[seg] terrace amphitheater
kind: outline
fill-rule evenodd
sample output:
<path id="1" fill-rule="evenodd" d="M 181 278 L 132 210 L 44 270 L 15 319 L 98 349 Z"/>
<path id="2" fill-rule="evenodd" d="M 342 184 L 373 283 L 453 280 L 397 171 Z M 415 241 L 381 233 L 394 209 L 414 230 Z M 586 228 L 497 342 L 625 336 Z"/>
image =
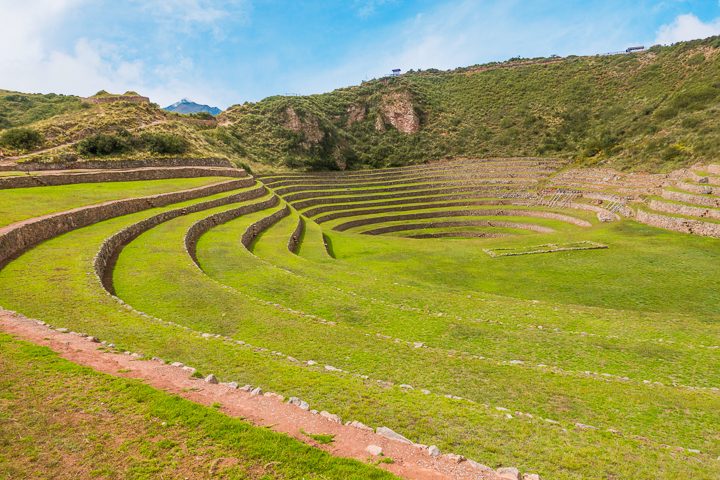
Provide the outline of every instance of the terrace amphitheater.
<path id="1" fill-rule="evenodd" d="M 288 278 L 288 284 L 312 293 L 329 287 L 340 302 L 352 298 L 391 312 L 456 318 L 453 313 L 415 311 L 411 306 L 389 302 L 351 291 L 347 285 L 333 286 L 317 271 L 336 254 L 327 232 L 427 239 L 451 237 L 494 238 L 589 230 L 603 223 L 633 220 L 664 229 L 720 238 L 720 165 L 703 165 L 665 175 L 626 174 L 604 169 L 570 169 L 563 161 L 545 158 L 490 158 L 443 161 L 407 167 L 333 173 L 278 173 L 254 177 L 222 160 L 178 161 L 168 165 L 137 162 L 119 163 L 115 169 L 98 169 L 96 164 L 74 163 L 70 169 L 34 170 L 7 165 L 0 174 L 0 188 L 5 192 L 118 182 L 144 183 L 168 179 L 206 179 L 185 189 L 181 182 L 166 191 L 150 194 L 123 193 L 97 202 L 47 205 L 33 212 L 6 219 L 0 231 L 0 265 L 15 275 L 29 274 L 34 265 L 32 256 L 50 248 L 50 256 L 74 255 L 80 265 L 66 276 L 80 275 L 80 285 L 62 293 L 71 301 L 98 302 L 92 314 L 66 315 L 36 325 L 9 311 L 2 325 L 28 338 L 46 338 L 31 329 L 54 325 L 54 335 L 99 338 L 101 343 L 75 341 L 79 350 L 105 356 L 95 346 L 135 345 L 132 359 L 158 355 L 150 344 L 134 343 L 131 338 L 152 336 L 155 329 L 169 332 L 184 348 L 164 351 L 170 364 L 143 369 L 152 382 L 170 388 L 152 376 L 175 368 L 182 384 L 203 385 L 208 397 L 190 397 L 209 404 L 213 398 L 237 398 L 238 411 L 248 413 L 247 405 L 270 416 L 280 409 L 295 420 L 279 424 L 278 430 L 303 439 L 296 426 L 337 433 L 339 446 L 327 450 L 359 459 L 367 457 L 367 445 L 379 445 L 396 460 L 382 467 L 409 478 L 538 478 L 532 471 L 520 472 L 507 465 L 490 468 L 455 453 L 417 444 L 382 425 L 383 410 L 362 418 L 371 428 L 346 415 L 355 413 L 346 403 L 332 414 L 332 402 L 340 402 L 340 392 L 361 387 L 397 390 L 413 400 L 443 403 L 434 414 L 455 412 L 443 402 L 462 403 L 463 414 L 478 411 L 497 420 L 528 422 L 547 435 L 546 430 L 575 430 L 590 435 L 599 428 L 569 417 L 556 419 L 504 407 L 446 379 L 448 387 L 435 389 L 398 383 L 399 373 L 378 364 L 364 373 L 350 361 L 342 368 L 314 361 L 324 350 L 318 338 L 341 345 L 336 362 L 358 350 L 383 358 L 402 359 L 419 371 L 460 357 L 470 370 L 488 359 L 428 340 L 429 345 L 397 330 L 325 319 L 322 308 L 310 313 L 287 296 L 277 302 L 207 270 L 207 255 L 222 251 L 223 245 L 199 246 L 211 234 L 231 227 L 249 270 L 270 266 L 253 279 Z M 267 333 L 255 334 L 256 341 L 245 341 L 229 327 L 219 322 L 214 329 L 191 320 L 183 321 L 162 307 L 151 313 L 119 293 L 114 270 L 125 253 L 146 256 L 148 270 L 168 256 L 176 257 L 178 277 L 189 276 L 199 297 L 212 290 L 215 302 L 234 295 Z M 222 359 L 252 365 L 241 382 L 214 369 L 222 383 L 215 387 L 215 377 L 192 380 L 191 352 L 206 348 L 210 341 Z M 269 381 L 283 375 L 309 375 L 321 393 L 313 398 L 306 388 L 293 397 L 292 384 Z M 650 435 L 643 441 L 658 451 L 691 452 L 704 461 L 703 452 Z M 591 384 L 600 373 L 555 367 L 555 374 Z M 291 351 L 281 351 L 270 332 L 282 328 L 295 343 Z M 642 434 L 611 425 L 602 426 L 626 442 L 636 442 Z M 116 311 L 123 319 L 99 327 L 90 317 Z M 610 375 L 601 381 L 634 385 L 635 379 Z M 318 411 L 310 410 L 324 395 L 331 397 Z M 76 235 L 81 249 L 62 247 Z M 395 396 L 385 405 L 389 410 L 402 408 Z M 395 422 L 394 428 L 412 438 L 402 422 Z M 201 369 L 206 375 L 214 361 L 205 359 Z M 523 365 L 521 361 L 500 362 L 505 365 Z M 302 329 L 308 336 L 292 337 Z M 255 421 L 273 423 L 259 415 Z M 279 390 L 282 394 L 262 392 L 267 389 Z M 156 250 L 142 253 L 152 244 Z"/>

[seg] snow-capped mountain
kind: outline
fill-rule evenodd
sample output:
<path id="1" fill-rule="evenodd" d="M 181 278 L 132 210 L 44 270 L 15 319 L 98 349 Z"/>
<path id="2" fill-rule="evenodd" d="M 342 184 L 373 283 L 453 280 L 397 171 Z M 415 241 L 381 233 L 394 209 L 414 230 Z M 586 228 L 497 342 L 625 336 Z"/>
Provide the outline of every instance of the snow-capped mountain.
<path id="1" fill-rule="evenodd" d="M 164 110 L 184 114 L 204 112 L 214 115 L 218 115 L 222 111 L 220 108 L 199 104 L 186 99 L 184 99 L 164 108 Z"/>

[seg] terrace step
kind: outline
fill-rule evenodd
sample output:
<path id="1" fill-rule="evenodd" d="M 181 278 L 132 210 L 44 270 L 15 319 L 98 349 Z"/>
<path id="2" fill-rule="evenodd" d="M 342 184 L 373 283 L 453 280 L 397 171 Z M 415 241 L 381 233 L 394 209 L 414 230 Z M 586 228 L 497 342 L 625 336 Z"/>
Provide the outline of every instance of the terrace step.
<path id="1" fill-rule="evenodd" d="M 713 208 L 720 208 L 720 197 L 709 195 L 702 195 L 666 189 L 661 192 L 661 196 L 665 199 L 675 201 Z"/>
<path id="2" fill-rule="evenodd" d="M 720 220 L 720 209 L 716 209 L 698 206 L 679 202 L 665 201 L 657 199 L 651 199 L 649 203 L 649 208 L 654 211 L 685 216 Z"/>
<path id="3" fill-rule="evenodd" d="M 166 179 L 171 178 L 218 177 L 246 177 L 247 173 L 241 169 L 221 167 L 183 166 L 181 167 L 154 167 L 130 169 L 96 170 L 68 171 L 28 171 L 24 175 L 0 176 L 0 189 L 37 187 L 84 183 L 117 182 Z"/>
<path id="4" fill-rule="evenodd" d="M 720 238 L 720 223 L 714 223 L 688 217 L 669 215 L 651 210 L 647 210 L 641 207 L 637 210 L 636 218 L 638 222 L 665 229 L 679 232 L 709 237 Z"/>

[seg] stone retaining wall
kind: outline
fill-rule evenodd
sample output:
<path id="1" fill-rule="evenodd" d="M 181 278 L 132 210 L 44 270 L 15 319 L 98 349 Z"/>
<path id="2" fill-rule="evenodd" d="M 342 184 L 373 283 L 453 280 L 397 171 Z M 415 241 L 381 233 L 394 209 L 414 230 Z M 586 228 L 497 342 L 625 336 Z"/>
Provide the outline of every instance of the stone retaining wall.
<path id="1" fill-rule="evenodd" d="M 316 186 L 333 185 L 339 188 L 347 186 L 354 188 L 361 186 L 374 186 L 399 184 L 416 183 L 423 181 L 436 181 L 442 179 L 460 179 L 464 180 L 485 178 L 494 179 L 523 179 L 536 182 L 545 175 L 538 174 L 529 176 L 528 171 L 514 172 L 490 170 L 475 171 L 465 170 L 448 170 L 433 172 L 419 172 L 396 175 L 380 178 L 337 178 L 329 179 L 325 177 L 304 177 L 269 179 L 262 179 L 265 184 L 273 189 L 299 185 L 311 185 Z"/>
<path id="2" fill-rule="evenodd" d="M 232 180 L 181 191 L 136 198 L 116 200 L 94 205 L 82 207 L 13 224 L 0 229 L 0 268 L 4 266 L 7 262 L 41 242 L 67 232 L 115 217 L 134 213 L 144 210 L 225 192 L 254 184 L 254 178 L 239 180 Z"/>
<path id="3" fill-rule="evenodd" d="M 365 208 L 386 207 L 398 205 L 398 206 L 414 204 L 439 203 L 444 202 L 447 206 L 450 202 L 457 201 L 463 201 L 472 202 L 473 205 L 505 205 L 514 204 L 514 200 L 503 198 L 488 198 L 482 195 L 473 196 L 471 195 L 444 195 L 439 197 L 415 197 L 406 199 L 375 202 L 361 202 L 346 204 L 336 204 L 324 205 L 306 210 L 303 214 L 308 217 L 314 217 L 321 214 L 329 212 L 349 210 L 356 210 Z"/>
<path id="4" fill-rule="evenodd" d="M 473 238 L 498 238 L 507 237 L 511 235 L 499 233 L 471 232 L 440 232 L 436 233 L 428 233 L 413 235 L 409 235 L 405 238 L 421 239 L 438 238 L 458 237 Z"/>
<path id="5" fill-rule="evenodd" d="M 703 218 L 720 219 L 720 210 L 673 203 L 661 201 L 654 199 L 649 202 L 649 209 L 675 214 Z"/>
<path id="6" fill-rule="evenodd" d="M 589 204 L 577 202 L 571 202 L 568 206 L 569 208 L 574 209 L 590 211 L 594 212 L 598 214 L 598 219 L 605 218 L 610 218 L 616 221 L 620 221 L 620 216 L 604 208 L 597 206 Z"/>
<path id="7" fill-rule="evenodd" d="M 553 233 L 555 230 L 551 228 L 537 225 L 514 222 L 485 220 L 467 220 L 465 221 L 448 221 L 395 225 L 377 228 L 363 232 L 363 234 L 372 235 L 377 235 L 402 231 L 421 229 L 434 228 L 462 227 L 469 226 L 492 227 L 511 228 L 534 231 L 540 233 Z"/>
<path id="8" fill-rule="evenodd" d="M 707 195 L 709 194 L 716 195 L 720 194 L 720 188 L 709 184 L 696 184 L 685 182 L 677 182 L 676 187 L 682 190 L 696 194 Z"/>
<path id="9" fill-rule="evenodd" d="M 94 260 L 94 269 L 103 286 L 109 293 L 114 294 L 112 279 L 112 270 L 117 259 L 124 246 L 143 233 L 160 224 L 181 216 L 221 206 L 257 198 L 265 194 L 266 190 L 264 186 L 244 192 L 217 199 L 211 200 L 180 208 L 166 211 L 131 225 L 116 233 L 104 241 Z"/>
<path id="10" fill-rule="evenodd" d="M 198 267 L 199 265 L 197 258 L 197 243 L 200 237 L 214 227 L 228 222 L 242 216 L 276 206 L 279 202 L 279 198 L 275 195 L 266 200 L 260 202 L 217 213 L 200 220 L 191 226 L 186 233 L 185 238 L 185 249 Z M 263 194 L 268 191 L 263 187 Z"/>
<path id="11" fill-rule="evenodd" d="M 459 184 L 424 184 L 398 187 L 351 191 L 345 190 L 338 190 L 314 192 L 302 192 L 282 196 L 287 202 L 295 202 L 302 200 L 329 197 L 335 197 L 342 196 L 356 201 L 365 197 L 382 193 L 389 194 L 400 194 L 409 192 L 413 192 L 417 195 L 425 195 L 428 190 L 432 191 L 435 190 L 440 191 L 445 190 L 453 192 L 473 192 L 481 189 L 494 188 L 503 188 L 508 191 L 511 187 L 503 184 L 496 184 L 484 183 L 475 185 Z"/>
<path id="12" fill-rule="evenodd" d="M 330 192 L 340 193 L 344 194 L 358 192 L 358 194 L 377 192 L 405 191 L 423 188 L 435 188 L 449 186 L 474 186 L 479 187 L 487 185 L 501 185 L 512 186 L 513 188 L 526 187 L 537 184 L 537 180 L 530 180 L 519 178 L 499 178 L 495 177 L 484 180 L 473 177 L 465 177 L 447 177 L 442 179 L 432 178 L 414 181 L 371 183 L 352 185 L 342 184 L 320 185 L 302 185 L 282 187 L 275 190 L 277 194 L 290 199 L 298 199 L 297 193 L 308 192 L 315 196 L 320 196 Z M 355 189 L 367 188 L 369 190 L 355 190 Z"/>
<path id="13" fill-rule="evenodd" d="M 552 219 L 569 223 L 584 227 L 591 227 L 589 222 L 565 215 L 550 212 L 519 210 L 489 210 L 462 210 L 430 212 L 379 217 L 365 218 L 355 220 L 336 225 L 332 229 L 336 231 L 344 231 L 359 226 L 396 221 L 441 218 L 447 217 L 470 216 L 521 216 Z"/>
<path id="14" fill-rule="evenodd" d="M 532 167 L 545 168 L 553 172 L 563 164 L 553 159 L 458 159 L 458 160 L 435 162 L 430 163 L 387 168 L 373 170 L 369 169 L 352 171 L 326 172 L 296 172 L 258 175 L 259 179 L 277 178 L 308 177 L 312 176 L 320 178 L 352 178 L 364 176 L 389 176 L 398 175 L 404 172 L 414 172 L 435 170 L 440 171 L 446 171 L 466 167 L 474 167 L 485 168 L 492 167 L 505 169 L 514 168 L 521 171 Z"/>
<path id="15" fill-rule="evenodd" d="M 265 217 L 249 226 L 241 238 L 241 243 L 249 250 L 253 242 L 259 234 L 286 216 L 290 214 L 290 207 L 286 204 L 284 208 L 270 215 Z"/>
<path id="16" fill-rule="evenodd" d="M 177 167 L 190 166 L 234 168 L 234 166 L 229 160 L 222 158 L 164 158 L 160 159 L 128 160 L 81 160 L 70 162 L 25 162 L 10 166 L 6 166 L 6 170 L 34 171 L 47 170 L 65 170 L 88 169 L 129 169 L 149 167 Z"/>
<path id="17" fill-rule="evenodd" d="M 709 237 L 720 238 L 720 223 L 716 224 L 697 220 L 668 216 L 657 213 L 653 213 L 640 209 L 637 213 L 637 220 L 642 223 L 661 228 L 674 231 Z"/>
<path id="18" fill-rule="evenodd" d="M 181 167 L 161 168 L 152 167 L 147 168 L 128 170 L 106 170 L 83 172 L 50 173 L 22 175 L 5 177 L 0 177 L 0 189 L 23 188 L 42 186 L 51 186 L 72 184 L 151 180 L 175 178 L 185 178 L 217 176 L 222 177 L 244 177 L 248 174 L 242 169 L 218 167 Z"/>
<path id="19" fill-rule="evenodd" d="M 720 197 L 716 197 L 700 195 L 688 193 L 678 192 L 670 190 L 663 190 L 661 196 L 666 199 L 671 200 L 705 206 L 712 208 L 720 208 Z"/>
<path id="20" fill-rule="evenodd" d="M 488 200 L 445 202 L 440 203 L 430 200 L 426 203 L 405 204 L 397 206 L 393 206 L 360 210 L 350 209 L 329 214 L 313 219 L 317 223 L 322 223 L 341 218 L 356 216 L 377 214 L 378 213 L 397 212 L 438 208 L 468 206 L 487 206 L 510 205 L 521 205 L 522 203 L 511 200 Z"/>
<path id="21" fill-rule="evenodd" d="M 296 227 L 289 239 L 287 247 L 290 252 L 296 254 L 299 249 L 301 239 L 304 232 L 305 226 L 305 222 L 302 216 L 300 216 Z"/>
<path id="22" fill-rule="evenodd" d="M 361 201 L 367 201 L 393 199 L 409 197 L 421 197 L 433 195 L 468 193 L 473 194 L 473 196 L 483 195 L 489 198 L 496 197 L 510 190 L 501 188 L 497 186 L 488 186 L 483 188 L 465 188 L 467 187 L 455 188 L 433 189 L 428 190 L 404 192 L 376 195 L 367 195 L 360 198 L 351 196 L 333 197 L 321 197 L 292 202 L 293 207 L 299 210 L 305 208 L 317 205 L 349 203 L 353 203 Z"/>

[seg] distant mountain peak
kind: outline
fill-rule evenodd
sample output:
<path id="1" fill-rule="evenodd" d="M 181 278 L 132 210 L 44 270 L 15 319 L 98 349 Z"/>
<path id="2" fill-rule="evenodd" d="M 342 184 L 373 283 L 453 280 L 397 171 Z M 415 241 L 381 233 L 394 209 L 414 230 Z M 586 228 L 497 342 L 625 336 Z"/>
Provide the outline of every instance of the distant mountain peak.
<path id="1" fill-rule="evenodd" d="M 182 114 L 187 114 L 204 112 L 213 115 L 218 115 L 222 110 L 217 107 L 212 107 L 208 105 L 199 104 L 186 98 L 184 98 L 179 101 L 174 103 L 171 105 L 164 108 L 164 110 Z"/>

